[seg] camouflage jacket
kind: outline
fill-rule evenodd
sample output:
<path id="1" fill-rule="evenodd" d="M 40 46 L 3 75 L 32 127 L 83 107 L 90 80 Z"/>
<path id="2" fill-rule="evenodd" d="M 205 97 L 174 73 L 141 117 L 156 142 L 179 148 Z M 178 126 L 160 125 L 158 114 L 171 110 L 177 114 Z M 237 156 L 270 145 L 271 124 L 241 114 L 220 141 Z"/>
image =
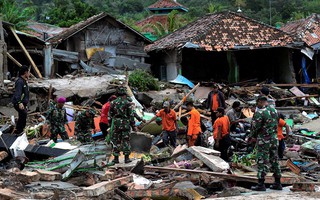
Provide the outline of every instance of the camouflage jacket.
<path id="1" fill-rule="evenodd" d="M 123 99 L 120 97 L 118 97 L 118 98 L 111 102 L 109 113 L 109 122 L 111 125 L 111 121 L 114 120 L 114 125 L 116 129 L 129 130 L 131 125 L 133 128 L 135 124 L 134 117 L 134 112 L 132 111 L 131 102 L 127 99 Z"/>
<path id="2" fill-rule="evenodd" d="M 88 131 L 87 130 L 93 129 L 95 128 L 94 121 L 94 117 L 87 117 L 86 112 L 87 111 L 83 111 L 79 113 L 76 118 L 75 127 L 75 132 L 79 132 L 77 131 L 82 130 Z"/>
<path id="3" fill-rule="evenodd" d="M 61 109 L 56 106 L 58 105 L 50 104 L 49 109 L 46 114 L 46 118 L 51 126 L 63 126 L 68 123 L 67 118 L 66 109 L 64 108 Z"/>
<path id="4" fill-rule="evenodd" d="M 278 119 L 279 119 L 277 111 L 273 108 L 269 106 L 266 107 L 261 109 L 257 110 L 254 115 L 252 119 L 252 133 L 251 133 L 253 138 L 262 139 L 266 137 L 277 137 L 277 133 Z"/>

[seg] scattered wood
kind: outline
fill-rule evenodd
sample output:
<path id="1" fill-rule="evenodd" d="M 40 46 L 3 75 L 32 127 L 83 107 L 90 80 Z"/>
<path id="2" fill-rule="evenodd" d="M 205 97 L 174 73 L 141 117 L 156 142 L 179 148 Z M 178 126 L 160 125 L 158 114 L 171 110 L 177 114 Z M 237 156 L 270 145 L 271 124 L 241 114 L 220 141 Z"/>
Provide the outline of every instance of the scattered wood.
<path id="1" fill-rule="evenodd" d="M 37 172 L 40 176 L 40 180 L 43 181 L 51 181 L 60 180 L 62 179 L 62 175 L 59 172 L 49 171 L 39 169 L 34 172 Z"/>
<path id="2" fill-rule="evenodd" d="M 188 97 L 194 92 L 196 91 L 196 90 L 200 85 L 200 83 L 198 83 L 198 84 L 194 86 L 194 88 L 186 95 L 184 97 L 173 109 L 176 110 L 182 105 L 183 105 L 183 104 Z"/>
<path id="3" fill-rule="evenodd" d="M 149 166 L 145 166 L 145 170 L 151 171 L 162 172 L 174 172 L 178 173 L 195 174 L 202 174 L 202 173 L 210 175 L 215 177 L 222 178 L 228 180 L 242 181 L 247 182 L 251 182 L 256 183 L 258 179 L 255 177 L 243 176 L 241 175 L 229 174 L 214 172 L 198 170 L 182 169 L 171 168 L 165 167 L 159 167 Z"/>
<path id="4" fill-rule="evenodd" d="M 296 182 L 298 183 L 293 183 L 293 187 L 289 189 L 292 191 L 295 192 L 315 192 L 315 185 L 319 185 L 320 183 L 314 182 Z"/>
<path id="5" fill-rule="evenodd" d="M 300 98 L 307 98 L 314 97 L 318 97 L 318 95 L 307 95 L 303 96 L 300 96 L 288 97 L 275 100 L 278 101 L 291 100 L 295 99 Z"/>
<path id="6" fill-rule="evenodd" d="M 40 174 L 39 174 L 36 172 L 24 171 L 20 171 L 22 172 L 18 172 L 17 175 L 18 179 L 23 183 L 28 183 L 35 182 L 40 180 Z"/>
<path id="7" fill-rule="evenodd" d="M 101 182 L 86 188 L 84 188 L 84 192 L 85 196 L 90 197 L 95 197 L 116 189 L 116 188 L 129 183 L 133 181 L 133 176 L 131 175 L 128 176 L 116 179 L 111 181 L 107 181 Z"/>
<path id="8" fill-rule="evenodd" d="M 294 83 L 290 84 L 262 84 L 262 86 L 273 87 L 299 87 L 314 88 L 319 88 L 320 86 L 320 84 L 301 84 Z"/>
<path id="9" fill-rule="evenodd" d="M 286 162 L 287 167 L 289 167 L 292 172 L 298 175 L 299 175 L 301 170 L 300 169 L 300 168 L 295 165 L 289 158 Z"/>

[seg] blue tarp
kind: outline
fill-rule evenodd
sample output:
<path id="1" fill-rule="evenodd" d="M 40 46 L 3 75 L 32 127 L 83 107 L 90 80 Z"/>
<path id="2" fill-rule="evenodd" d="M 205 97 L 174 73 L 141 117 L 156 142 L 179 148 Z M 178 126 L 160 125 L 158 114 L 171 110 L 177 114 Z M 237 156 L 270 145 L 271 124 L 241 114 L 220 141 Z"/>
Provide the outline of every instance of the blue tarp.
<path id="1" fill-rule="evenodd" d="M 307 72 L 306 63 L 306 59 L 304 55 L 302 58 L 302 64 L 301 62 L 302 66 L 302 70 L 304 79 L 304 83 L 310 84 L 311 82 Z"/>
<path id="2" fill-rule="evenodd" d="M 178 75 L 173 81 L 170 81 L 170 83 L 174 83 L 178 84 L 187 85 L 191 88 L 195 87 L 194 86 L 194 85 L 193 83 L 183 76 L 182 75 Z"/>

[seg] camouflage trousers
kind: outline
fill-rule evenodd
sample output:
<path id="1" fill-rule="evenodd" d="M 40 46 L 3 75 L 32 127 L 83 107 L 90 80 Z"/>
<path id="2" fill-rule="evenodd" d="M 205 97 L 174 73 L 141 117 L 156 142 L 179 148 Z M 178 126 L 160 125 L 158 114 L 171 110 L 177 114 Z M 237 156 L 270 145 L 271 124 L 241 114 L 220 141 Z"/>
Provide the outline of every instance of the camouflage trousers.
<path id="1" fill-rule="evenodd" d="M 258 173 L 257 175 L 258 179 L 264 179 L 264 178 L 269 171 L 268 163 L 269 164 L 270 162 L 271 168 L 272 173 L 273 171 L 273 176 L 276 178 L 281 178 L 281 171 L 280 166 L 278 160 L 278 140 L 276 137 L 272 138 L 271 137 L 269 138 L 265 138 L 261 139 L 259 138 L 258 137 L 256 146 L 257 150 L 257 154 L 256 158 L 258 166 Z"/>
<path id="2" fill-rule="evenodd" d="M 54 126 L 50 127 L 50 139 L 54 141 L 56 144 L 58 135 L 60 135 L 61 139 L 64 140 L 68 140 L 69 138 L 64 126 L 59 127 L 57 126 Z"/>
<path id="3" fill-rule="evenodd" d="M 79 140 L 80 142 L 85 144 L 86 143 L 91 143 L 93 141 L 91 131 L 89 130 L 78 130 L 76 134 L 78 142 Z"/>
<path id="4" fill-rule="evenodd" d="M 130 155 L 131 151 L 130 140 L 130 130 L 123 130 L 121 131 L 113 132 L 112 138 L 111 140 L 113 144 L 113 155 L 115 156 L 119 156 L 120 152 L 122 151 L 124 155 Z"/>

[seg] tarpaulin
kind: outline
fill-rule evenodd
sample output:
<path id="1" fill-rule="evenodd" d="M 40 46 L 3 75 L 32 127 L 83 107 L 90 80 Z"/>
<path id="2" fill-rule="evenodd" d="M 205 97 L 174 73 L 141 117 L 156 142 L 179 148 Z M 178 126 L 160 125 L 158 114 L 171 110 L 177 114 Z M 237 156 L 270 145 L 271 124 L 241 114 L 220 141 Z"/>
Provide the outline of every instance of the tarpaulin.
<path id="1" fill-rule="evenodd" d="M 174 80 L 170 81 L 170 83 L 174 83 L 178 84 L 187 85 L 191 88 L 195 87 L 194 86 L 194 84 L 186 78 L 183 76 L 179 74 Z"/>
<path id="2" fill-rule="evenodd" d="M 302 66 L 302 70 L 304 79 L 304 83 L 308 83 L 307 84 L 311 83 L 310 79 L 307 72 L 306 63 L 306 59 L 303 55 L 302 60 L 302 64 L 301 62 Z"/>

